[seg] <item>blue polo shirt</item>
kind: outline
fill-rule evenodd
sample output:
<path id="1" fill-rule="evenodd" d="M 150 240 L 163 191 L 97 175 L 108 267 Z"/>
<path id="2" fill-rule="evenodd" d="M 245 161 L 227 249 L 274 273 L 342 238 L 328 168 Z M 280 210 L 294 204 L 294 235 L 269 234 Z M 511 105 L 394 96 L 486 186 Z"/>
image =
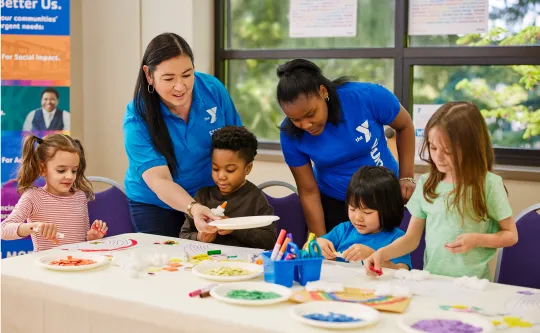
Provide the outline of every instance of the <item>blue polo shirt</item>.
<path id="1" fill-rule="evenodd" d="M 300 167 L 313 161 L 313 170 L 321 193 L 344 202 L 348 184 L 353 174 L 361 167 L 365 165 L 374 166 L 386 166 L 398 177 L 398 164 L 388 147 L 383 125 L 387 125 L 393 122 L 400 110 L 400 103 L 393 93 L 378 84 L 355 82 L 351 82 L 337 88 L 342 111 L 341 115 L 342 119 L 336 126 L 328 122 L 320 136 L 313 136 L 305 131 L 300 138 L 282 131 L 280 137 L 282 149 L 286 163 L 291 167 Z"/>
<path id="2" fill-rule="evenodd" d="M 327 234 L 321 237 L 332 242 L 336 251 L 341 252 L 345 251 L 355 244 L 361 244 L 369 247 L 376 251 L 377 250 L 390 244 L 405 234 L 405 232 L 398 228 L 395 228 L 391 231 L 383 230 L 377 233 L 367 234 L 363 234 L 359 233 L 351 222 L 343 222 L 335 227 Z M 402 263 L 412 267 L 410 253 L 401 257 L 395 258 L 391 260 L 392 263 L 397 264 Z"/>
<path id="3" fill-rule="evenodd" d="M 215 185 L 211 176 L 211 137 L 216 130 L 226 125 L 243 125 L 229 94 L 223 84 L 216 77 L 195 71 L 195 79 L 193 91 L 193 98 L 187 124 L 178 116 L 170 112 L 162 101 L 161 106 L 161 111 L 172 141 L 177 164 L 177 168 L 173 180 L 182 187 L 193 197 L 200 187 Z M 144 181 L 141 175 L 148 169 L 158 166 L 167 166 L 166 159 L 154 149 L 146 124 L 139 116 L 132 101 L 128 104 L 124 119 L 123 126 L 125 146 L 129 163 L 125 179 L 125 187 L 127 195 L 130 200 L 142 203 L 151 204 L 168 209 L 173 209 L 160 200 Z"/>

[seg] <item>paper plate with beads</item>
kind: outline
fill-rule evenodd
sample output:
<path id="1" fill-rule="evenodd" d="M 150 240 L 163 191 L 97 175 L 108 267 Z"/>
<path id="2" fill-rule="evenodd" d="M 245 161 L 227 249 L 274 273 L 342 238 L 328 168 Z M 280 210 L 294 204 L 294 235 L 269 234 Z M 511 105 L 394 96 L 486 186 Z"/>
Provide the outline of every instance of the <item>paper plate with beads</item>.
<path id="1" fill-rule="evenodd" d="M 241 305 L 254 305 L 258 306 L 274 304 L 287 301 L 290 297 L 292 293 L 290 289 L 280 285 L 262 282 L 237 282 L 233 283 L 223 284 L 213 288 L 210 292 L 211 296 L 220 301 L 232 304 Z"/>
<path id="2" fill-rule="evenodd" d="M 298 305 L 291 310 L 291 316 L 298 321 L 304 324 L 317 327 L 329 329 L 352 329 L 375 325 L 379 320 L 380 315 L 378 311 L 370 307 L 360 304 L 329 301 L 322 301 L 320 302 L 311 302 Z"/>
<path id="3" fill-rule="evenodd" d="M 411 333 L 420 333 L 433 331 L 444 332 L 482 333 L 494 332 L 494 325 L 487 319 L 477 314 L 442 311 L 426 311 L 428 312 L 409 314 L 404 316 L 399 320 L 398 325 L 403 331 Z"/>
<path id="4" fill-rule="evenodd" d="M 263 266 L 251 263 L 235 261 L 216 262 L 212 261 L 207 261 L 192 268 L 192 273 L 197 276 L 209 280 L 223 282 L 232 282 L 249 280 L 257 277 L 263 274 Z"/>

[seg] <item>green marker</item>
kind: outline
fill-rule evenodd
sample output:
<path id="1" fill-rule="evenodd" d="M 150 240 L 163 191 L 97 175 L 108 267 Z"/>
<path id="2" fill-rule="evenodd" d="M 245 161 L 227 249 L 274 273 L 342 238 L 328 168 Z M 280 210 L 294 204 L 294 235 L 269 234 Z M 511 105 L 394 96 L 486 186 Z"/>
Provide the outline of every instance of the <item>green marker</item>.
<path id="1" fill-rule="evenodd" d="M 209 255 L 217 255 L 221 254 L 221 250 L 211 250 L 206 253 Z"/>
<path id="2" fill-rule="evenodd" d="M 233 255 L 235 256 L 228 256 L 227 259 L 237 258 L 237 255 Z"/>

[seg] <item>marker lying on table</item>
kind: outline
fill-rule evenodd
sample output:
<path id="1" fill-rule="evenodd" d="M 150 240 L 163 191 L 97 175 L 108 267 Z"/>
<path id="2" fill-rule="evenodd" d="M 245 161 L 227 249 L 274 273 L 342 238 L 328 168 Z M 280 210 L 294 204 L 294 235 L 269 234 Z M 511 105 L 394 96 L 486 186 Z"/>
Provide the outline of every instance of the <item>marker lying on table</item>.
<path id="1" fill-rule="evenodd" d="M 284 229 L 282 229 L 279 235 L 273 250 L 270 259 L 272 260 L 276 260 L 277 255 L 278 256 L 281 245 L 282 245 L 286 235 L 286 230 Z"/>
<path id="2" fill-rule="evenodd" d="M 62 239 L 64 238 L 64 234 L 59 232 L 56 233 L 56 238 L 58 239 Z M 38 231 L 39 233 L 39 227 L 35 227 L 31 229 L 33 230 L 32 231 L 37 233 Z"/>
<path id="3" fill-rule="evenodd" d="M 190 298 L 191 297 L 195 297 L 207 292 L 208 292 L 214 287 L 218 285 L 214 283 L 202 288 L 196 290 L 189 293 Z"/>

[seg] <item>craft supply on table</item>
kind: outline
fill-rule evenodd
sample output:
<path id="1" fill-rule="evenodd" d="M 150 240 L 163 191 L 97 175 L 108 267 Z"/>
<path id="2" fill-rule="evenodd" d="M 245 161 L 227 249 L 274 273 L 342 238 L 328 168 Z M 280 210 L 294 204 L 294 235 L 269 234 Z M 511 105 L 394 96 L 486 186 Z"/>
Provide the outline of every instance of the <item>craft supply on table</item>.
<path id="1" fill-rule="evenodd" d="M 238 299 L 251 300 L 260 300 L 273 299 L 281 297 L 281 295 L 274 292 L 266 292 L 254 290 L 248 290 L 242 289 L 240 290 L 232 290 L 228 292 L 226 296 L 230 298 Z"/>
<path id="2" fill-rule="evenodd" d="M 91 259 L 82 259 L 74 258 L 71 256 L 67 256 L 67 258 L 65 259 L 54 260 L 49 263 L 49 265 L 64 266 L 79 266 L 95 264 L 97 262 Z"/>
<path id="3" fill-rule="evenodd" d="M 377 323 L 380 317 L 380 313 L 375 309 L 359 304 L 328 301 L 324 302 L 314 302 L 297 305 L 291 309 L 291 316 L 300 322 L 305 324 L 317 327 L 331 329 L 349 329 L 363 327 Z"/>
<path id="4" fill-rule="evenodd" d="M 430 278 L 430 274 L 428 271 L 412 269 L 411 271 L 404 269 L 399 269 L 394 272 L 394 276 L 392 276 L 396 279 L 407 280 L 421 281 L 426 280 Z"/>
<path id="5" fill-rule="evenodd" d="M 105 238 L 98 240 L 100 241 L 69 244 L 65 244 L 58 247 L 56 249 L 66 250 L 88 252 L 107 252 L 118 251 L 130 248 L 137 246 L 138 242 L 134 239 L 124 238 L 117 238 L 116 236 L 111 238 Z"/>
<path id="6" fill-rule="evenodd" d="M 463 322 L 459 320 L 439 319 L 430 319 L 428 320 L 422 320 L 412 325 L 412 328 L 425 332 L 434 333 L 447 333 L 451 332 L 470 333 L 476 333 L 484 331 L 481 327 L 477 327 Z"/>
<path id="7" fill-rule="evenodd" d="M 286 230 L 284 229 L 283 228 L 280 232 L 273 250 L 270 258 L 273 260 L 275 260 L 278 255 L 284 240 L 285 240 L 286 234 Z"/>
<path id="8" fill-rule="evenodd" d="M 314 291 L 310 292 L 306 290 L 301 290 L 296 292 L 291 296 L 291 300 L 300 303 L 306 303 L 318 301 L 334 301 L 348 303 L 356 303 L 365 305 L 381 311 L 400 313 L 405 312 L 410 302 L 411 298 L 406 297 L 386 296 L 376 296 L 374 290 L 370 289 L 349 288 L 345 287 L 343 292 L 334 292 Z"/>
<path id="9" fill-rule="evenodd" d="M 344 291 L 344 287 L 342 283 L 334 283 L 320 280 L 318 281 L 312 281 L 307 283 L 305 287 L 305 290 L 309 292 L 323 291 L 324 292 L 342 292 Z"/>
<path id="10" fill-rule="evenodd" d="M 379 276 L 383 275 L 383 273 L 382 269 L 376 269 L 372 266 L 369 266 L 369 269 L 374 272 Z"/>
<path id="11" fill-rule="evenodd" d="M 484 290 L 488 287 L 490 283 L 488 279 L 478 279 L 478 277 L 474 276 L 472 277 L 464 276 L 454 280 L 454 284 L 458 285 L 458 286 L 470 289 L 477 290 Z"/>
<path id="12" fill-rule="evenodd" d="M 321 321 L 332 322 L 357 322 L 362 321 L 362 320 L 358 318 L 352 317 L 342 314 L 331 312 L 327 314 L 316 313 L 306 314 L 305 313 L 304 317 L 309 319 Z"/>
<path id="13" fill-rule="evenodd" d="M 193 291 L 189 293 L 190 298 L 191 297 L 195 297 L 200 295 L 203 293 L 208 292 L 213 288 L 217 286 L 218 285 L 214 283 L 209 285 L 208 285 L 204 287 Z"/>
<path id="14" fill-rule="evenodd" d="M 211 250 L 206 253 L 210 256 L 213 255 L 218 255 L 222 253 L 221 250 Z"/>
<path id="15" fill-rule="evenodd" d="M 203 272 L 208 275 L 221 276 L 243 276 L 253 274 L 254 272 L 240 268 L 234 267 L 221 267 L 217 269 L 213 269 Z"/>

